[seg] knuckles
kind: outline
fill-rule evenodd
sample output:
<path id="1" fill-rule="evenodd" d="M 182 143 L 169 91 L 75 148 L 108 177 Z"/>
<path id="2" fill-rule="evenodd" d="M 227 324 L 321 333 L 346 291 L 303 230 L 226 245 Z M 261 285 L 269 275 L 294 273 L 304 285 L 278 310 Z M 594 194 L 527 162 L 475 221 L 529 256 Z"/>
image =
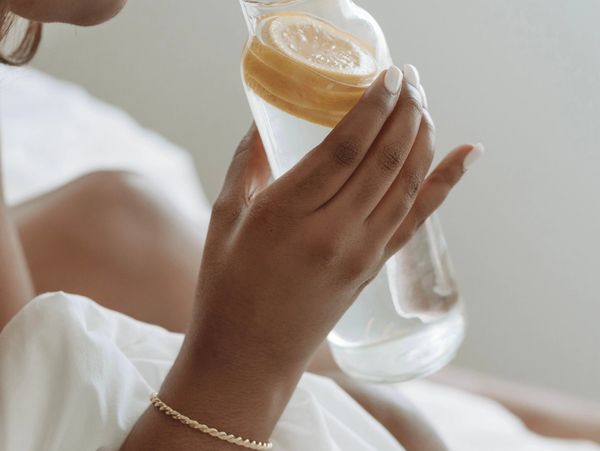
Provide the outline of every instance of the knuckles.
<path id="1" fill-rule="evenodd" d="M 376 272 L 379 262 L 376 254 L 370 251 L 362 250 L 358 252 L 351 253 L 340 268 L 342 280 L 346 280 L 350 282 L 356 282 L 359 286 L 372 277 L 373 272 Z"/>
<path id="2" fill-rule="evenodd" d="M 282 249 L 280 257 L 293 260 L 291 267 L 310 268 L 318 279 L 334 286 L 361 286 L 380 267 L 382 250 L 377 243 L 362 236 L 361 230 L 356 230 L 344 221 L 331 221 L 331 216 L 299 217 L 275 197 L 260 192 L 248 203 L 240 202 L 227 196 L 220 196 L 213 206 L 213 215 L 224 228 L 223 240 L 235 237 L 233 243 L 250 243 L 250 248 L 268 250 L 267 255 Z M 231 230 L 236 230 L 235 234 L 231 234 Z M 263 243 L 256 248 L 256 243 Z M 245 245 L 238 249 L 246 249 Z"/>
<path id="3" fill-rule="evenodd" d="M 422 177 L 418 173 L 414 172 L 409 172 L 404 175 L 405 179 L 406 189 L 406 195 L 408 200 L 410 201 L 414 200 L 421 186 L 422 182 Z"/>
<path id="4" fill-rule="evenodd" d="M 248 213 L 246 222 L 255 227 L 273 229 L 276 227 L 282 227 L 284 222 L 282 220 L 285 215 L 284 206 L 275 201 L 272 197 L 259 194 L 253 199 L 251 204 L 248 209 Z"/>
<path id="5" fill-rule="evenodd" d="M 332 232 L 320 235 L 316 238 L 307 237 L 306 248 L 310 259 L 309 264 L 318 266 L 319 270 L 330 275 L 333 283 L 355 284 L 360 285 L 377 269 L 380 262 L 380 249 L 376 246 L 368 246 L 365 239 L 354 239 L 348 234 Z"/>
<path id="6" fill-rule="evenodd" d="M 308 253 L 309 259 L 320 267 L 320 268 L 329 269 L 338 265 L 344 254 L 344 243 L 340 240 L 333 236 L 323 234 L 319 234 L 319 236 L 314 238 L 309 238 L 305 248 Z"/>
<path id="7" fill-rule="evenodd" d="M 358 161 L 360 153 L 359 139 L 354 137 L 347 137 L 334 144 L 333 155 L 335 162 L 340 166 L 345 167 L 354 166 Z"/>
<path id="8" fill-rule="evenodd" d="M 403 161 L 402 154 L 403 156 L 403 146 L 398 142 L 396 143 L 388 144 L 384 146 L 379 156 L 379 163 L 382 170 L 387 173 L 394 173 L 398 170 L 401 165 Z"/>

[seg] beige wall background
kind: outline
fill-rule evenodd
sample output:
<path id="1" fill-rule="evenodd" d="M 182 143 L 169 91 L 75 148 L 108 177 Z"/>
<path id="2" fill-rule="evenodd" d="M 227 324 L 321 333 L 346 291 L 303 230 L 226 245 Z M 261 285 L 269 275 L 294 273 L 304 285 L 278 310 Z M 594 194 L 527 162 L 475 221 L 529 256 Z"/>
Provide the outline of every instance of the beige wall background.
<path id="1" fill-rule="evenodd" d="M 439 131 L 440 154 L 456 143 L 482 140 L 489 150 L 486 157 L 457 190 L 441 213 L 471 319 L 468 338 L 457 360 L 460 364 L 519 380 L 532 382 L 600 400 L 600 56 L 600 3 L 595 0 L 366 0 L 359 2 L 373 13 L 385 30 L 397 63 L 411 62 L 421 69 Z M 217 192 L 233 149 L 251 120 L 239 80 L 239 55 L 247 33 L 236 0 L 200 1 L 132 0 L 119 17 L 100 28 L 84 29 L 56 25 L 47 27 L 42 52 L 34 65 L 50 73 L 79 83 L 100 98 L 124 108 L 146 126 L 159 131 L 194 154 L 203 183 L 211 199 Z"/>

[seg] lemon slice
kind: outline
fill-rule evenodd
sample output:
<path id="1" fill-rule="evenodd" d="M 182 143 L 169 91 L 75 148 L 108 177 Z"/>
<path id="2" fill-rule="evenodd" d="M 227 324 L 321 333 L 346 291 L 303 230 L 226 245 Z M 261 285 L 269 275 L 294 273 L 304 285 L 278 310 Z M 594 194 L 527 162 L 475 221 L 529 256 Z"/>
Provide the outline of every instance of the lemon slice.
<path id="1" fill-rule="evenodd" d="M 275 49 L 292 59 L 334 80 L 344 81 L 350 84 L 364 84 L 373 79 L 377 69 L 377 65 L 371 51 L 355 37 L 341 30 L 328 22 L 310 15 L 301 13 L 288 13 L 274 16 L 265 21 L 260 31 L 263 39 Z"/>
<path id="2" fill-rule="evenodd" d="M 285 13 L 263 17 L 257 26 L 257 35 L 247 45 L 243 59 L 243 71 L 246 85 L 265 101 L 293 115 L 315 123 L 329 127 L 335 126 L 348 111 L 358 102 L 367 85 L 371 83 L 377 74 L 377 63 L 368 47 L 355 37 L 316 17 L 303 13 Z"/>
<path id="3" fill-rule="evenodd" d="M 321 109 L 327 112 L 335 112 L 344 113 L 354 106 L 364 91 L 364 88 L 354 88 L 325 80 L 322 75 L 306 71 L 304 67 L 297 67 L 285 61 L 280 64 L 270 64 L 268 57 L 260 59 L 265 57 L 263 50 L 255 42 L 250 48 L 255 57 L 246 58 L 245 65 L 246 78 L 253 78 L 266 88 L 275 96 L 309 109 Z"/>

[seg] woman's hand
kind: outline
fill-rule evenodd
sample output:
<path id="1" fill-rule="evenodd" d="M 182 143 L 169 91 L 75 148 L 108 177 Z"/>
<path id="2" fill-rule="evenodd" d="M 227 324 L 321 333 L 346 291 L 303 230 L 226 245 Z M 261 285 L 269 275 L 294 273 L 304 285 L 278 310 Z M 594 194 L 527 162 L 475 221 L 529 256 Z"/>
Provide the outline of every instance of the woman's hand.
<path id="1" fill-rule="evenodd" d="M 327 139 L 284 176 L 267 187 L 270 173 L 257 131 L 253 127 L 238 149 L 215 207 L 207 239 L 198 290 L 197 321 L 193 333 L 199 343 L 206 341 L 223 352 L 237 357 L 251 349 L 254 360 L 267 364 L 275 359 L 280 364 L 300 370 L 330 330 L 368 282 L 374 278 L 386 260 L 401 248 L 423 222 L 440 204 L 463 173 L 463 161 L 473 146 L 464 146 L 455 151 L 426 179 L 434 153 L 435 130 L 431 117 L 423 107 L 419 90 L 405 82 L 400 97 L 387 89 L 382 76 L 366 94 L 360 103 L 336 128 Z"/>
<path id="2" fill-rule="evenodd" d="M 235 154 L 222 191 L 215 206 L 203 256 L 196 308 L 182 353 L 160 392 L 164 400 L 189 416 L 230 432 L 259 440 L 267 440 L 314 351 L 364 287 L 378 272 L 386 260 L 405 244 L 423 222 L 438 207 L 463 174 L 465 158 L 476 148 L 468 145 L 456 149 L 427 177 L 434 153 L 435 132 L 433 122 L 423 105 L 419 87 L 396 83 L 400 72 L 395 68 L 380 76 L 360 102 L 318 147 L 313 150 L 295 167 L 269 186 L 270 172 L 256 128 L 252 128 Z M 140 429 L 154 437 L 174 431 L 170 421 L 149 413 L 137 427 L 129 441 L 141 439 Z M 180 441 L 169 445 L 204 445 L 218 450 L 216 441 L 178 427 Z"/>

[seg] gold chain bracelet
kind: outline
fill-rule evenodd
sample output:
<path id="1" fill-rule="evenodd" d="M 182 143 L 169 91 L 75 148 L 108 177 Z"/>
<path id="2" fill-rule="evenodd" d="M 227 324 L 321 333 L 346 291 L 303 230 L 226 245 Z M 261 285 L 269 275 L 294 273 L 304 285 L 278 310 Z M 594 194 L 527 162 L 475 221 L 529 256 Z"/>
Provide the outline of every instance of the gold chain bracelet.
<path id="1" fill-rule="evenodd" d="M 261 442 L 253 441 L 232 435 L 207 426 L 189 418 L 173 409 L 166 404 L 159 398 L 157 393 L 153 393 L 150 398 L 151 404 L 166 415 L 176 420 L 193 429 L 194 429 L 218 439 L 245 448 L 255 450 L 271 450 L 274 445 L 270 442 Z"/>

